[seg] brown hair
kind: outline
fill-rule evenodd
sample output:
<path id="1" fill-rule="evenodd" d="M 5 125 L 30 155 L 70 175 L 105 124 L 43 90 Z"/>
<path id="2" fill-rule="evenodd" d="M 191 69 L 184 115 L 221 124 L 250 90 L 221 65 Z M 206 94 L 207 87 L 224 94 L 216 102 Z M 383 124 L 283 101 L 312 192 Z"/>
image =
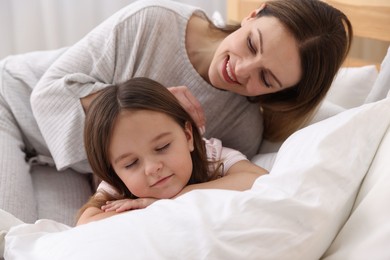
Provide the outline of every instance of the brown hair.
<path id="1" fill-rule="evenodd" d="M 277 141 L 283 140 L 300 127 L 309 119 L 325 96 L 330 87 L 335 75 L 345 59 L 350 48 L 352 40 L 352 26 L 345 14 L 324 2 L 316 0 L 274 0 L 266 3 L 264 8 L 258 13 L 258 17 L 267 16 L 275 17 L 284 24 L 297 40 L 301 62 L 302 78 L 294 87 L 278 92 L 257 97 L 263 111 L 265 127 L 264 137 L 270 140 Z"/>
<path id="2" fill-rule="evenodd" d="M 207 157 L 204 142 L 195 123 L 191 117 L 182 107 L 175 97 L 163 86 L 157 82 L 147 78 L 133 78 L 123 83 L 111 86 L 104 89 L 100 92 L 98 96 L 91 104 L 86 114 L 86 120 L 84 132 L 84 141 L 88 160 L 94 173 L 99 179 L 103 180 L 115 188 L 119 194 L 125 198 L 136 198 L 117 175 L 111 165 L 108 154 L 108 150 L 112 134 L 112 130 L 118 115 L 123 110 L 148 110 L 160 112 L 169 116 L 173 119 L 184 129 L 186 122 L 190 123 L 192 127 L 194 143 L 194 151 L 190 153 L 194 165 L 192 174 L 188 184 L 200 183 L 208 181 L 215 176 L 209 174 Z"/>
<path id="3" fill-rule="evenodd" d="M 350 49 L 353 33 L 351 23 L 344 13 L 322 1 L 316 0 L 272 0 L 265 2 L 264 8 L 258 13 L 257 17 L 271 16 L 277 18 L 295 38 L 298 44 L 301 63 L 302 79 L 294 86 L 279 92 L 247 98 L 252 102 L 259 102 L 263 113 L 264 123 L 264 138 L 273 141 L 282 141 L 299 128 L 311 117 L 327 93 L 336 74 L 346 57 Z M 238 29 L 230 26 L 223 31 Z"/>

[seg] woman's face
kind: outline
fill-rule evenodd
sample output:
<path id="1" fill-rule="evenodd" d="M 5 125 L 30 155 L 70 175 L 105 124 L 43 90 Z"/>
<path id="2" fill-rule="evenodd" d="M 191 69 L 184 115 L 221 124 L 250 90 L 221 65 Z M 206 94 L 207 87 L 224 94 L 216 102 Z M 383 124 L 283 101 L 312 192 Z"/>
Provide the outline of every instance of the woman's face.
<path id="1" fill-rule="evenodd" d="M 246 96 L 255 96 L 264 94 L 277 92 L 286 88 L 293 86 L 298 83 L 301 77 L 301 73 L 300 58 L 296 40 L 282 24 L 279 20 L 273 17 L 266 17 L 256 18 L 257 11 L 253 11 L 250 15 L 241 22 L 242 27 L 224 39 L 216 51 L 209 69 L 209 76 L 211 84 L 218 88 L 234 92 Z"/>
<path id="2" fill-rule="evenodd" d="M 190 153 L 194 148 L 191 124 L 187 123 L 185 130 L 170 117 L 162 113 L 145 110 L 139 110 L 137 111 L 123 111 L 118 117 L 115 124 L 112 135 L 109 148 L 109 154 L 110 162 L 114 170 L 130 191 L 133 194 L 138 197 L 147 197 L 163 199 L 166 198 L 171 198 L 180 192 L 187 185 L 192 173 L 192 161 Z"/>

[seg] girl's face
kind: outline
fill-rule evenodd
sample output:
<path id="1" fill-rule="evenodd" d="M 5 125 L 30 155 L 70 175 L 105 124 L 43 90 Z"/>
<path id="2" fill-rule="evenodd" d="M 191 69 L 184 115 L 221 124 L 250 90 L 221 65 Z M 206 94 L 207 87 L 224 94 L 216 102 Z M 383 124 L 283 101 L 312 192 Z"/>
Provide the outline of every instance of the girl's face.
<path id="1" fill-rule="evenodd" d="M 296 40 L 276 17 L 266 17 L 256 18 L 257 9 L 246 18 L 241 23 L 242 27 L 224 39 L 217 49 L 210 66 L 209 71 L 209 76 L 211 84 L 218 88 L 234 92 L 246 96 L 254 96 L 276 92 L 292 86 L 298 83 L 301 77 L 300 58 Z"/>
<path id="2" fill-rule="evenodd" d="M 149 197 L 162 199 L 167 198 L 171 198 L 180 192 L 187 185 L 192 173 L 192 161 L 190 153 L 194 148 L 191 124 L 187 123 L 184 129 L 170 117 L 165 114 L 159 112 L 144 110 L 126 111 L 121 112 L 116 121 L 113 131 L 109 148 L 109 156 L 110 162 L 114 170 L 130 191 L 133 194 L 138 197 Z"/>

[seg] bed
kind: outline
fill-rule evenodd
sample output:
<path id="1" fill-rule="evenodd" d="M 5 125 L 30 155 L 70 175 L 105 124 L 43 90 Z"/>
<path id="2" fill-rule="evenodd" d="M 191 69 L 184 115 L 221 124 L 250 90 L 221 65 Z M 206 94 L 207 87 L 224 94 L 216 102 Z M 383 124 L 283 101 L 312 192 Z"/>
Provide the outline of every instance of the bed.
<path id="1" fill-rule="evenodd" d="M 107 219 L 73 228 L 69 218 L 55 216 L 54 209 L 33 223 L 24 223 L 5 211 L 0 211 L 0 236 L 5 259 L 191 259 L 324 259 L 390 259 L 390 209 L 387 204 L 390 197 L 390 165 L 388 161 L 390 154 L 390 49 L 377 61 L 353 53 L 335 78 L 331 90 L 310 123 L 282 143 L 263 143 L 259 151 L 252 161 L 270 170 L 270 174 L 258 179 L 250 190 L 239 192 L 223 190 L 196 190 L 173 200 L 161 200 L 143 210 L 132 211 Z M 356 35 L 380 40 L 387 50 L 390 44 L 390 3 L 386 0 L 329 0 L 328 2 L 343 10 L 350 16 Z M 228 0 L 228 19 L 237 20 L 259 4 L 258 0 Z M 75 179 L 65 185 L 76 185 L 79 190 L 84 187 L 85 179 L 73 173 L 68 174 Z M 57 181 L 47 172 L 43 177 L 52 183 Z M 41 198 L 45 200 L 45 193 L 40 193 Z"/>

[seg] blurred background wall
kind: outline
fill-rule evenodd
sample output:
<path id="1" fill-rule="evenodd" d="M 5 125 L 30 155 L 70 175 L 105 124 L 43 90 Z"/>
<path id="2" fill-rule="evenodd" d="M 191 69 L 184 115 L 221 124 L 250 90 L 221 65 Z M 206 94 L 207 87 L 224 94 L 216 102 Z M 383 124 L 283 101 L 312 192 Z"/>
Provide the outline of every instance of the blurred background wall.
<path id="1" fill-rule="evenodd" d="M 38 50 L 54 49 L 71 45 L 80 39 L 88 32 L 106 18 L 114 13 L 121 8 L 136 0 L 0 0 L 0 59 L 12 54 L 15 54 Z M 357 53 L 366 59 L 370 59 L 374 62 L 380 63 L 384 56 L 388 47 L 388 43 L 379 42 L 374 42 L 367 40 L 355 39 L 351 53 Z M 226 0 L 172 0 L 198 6 L 205 10 L 211 19 L 218 11 L 223 22 L 227 20 L 226 9 Z"/>
<path id="2" fill-rule="evenodd" d="M 38 50 L 54 49 L 70 45 L 81 39 L 84 35 L 101 22 L 121 8 L 136 0 L 0 0 L 0 59 L 12 54 L 15 54 Z M 211 18 L 216 11 L 220 14 L 222 19 L 226 19 L 226 1 L 222 0 L 174 0 L 180 2 L 195 5 L 201 7 Z"/>

